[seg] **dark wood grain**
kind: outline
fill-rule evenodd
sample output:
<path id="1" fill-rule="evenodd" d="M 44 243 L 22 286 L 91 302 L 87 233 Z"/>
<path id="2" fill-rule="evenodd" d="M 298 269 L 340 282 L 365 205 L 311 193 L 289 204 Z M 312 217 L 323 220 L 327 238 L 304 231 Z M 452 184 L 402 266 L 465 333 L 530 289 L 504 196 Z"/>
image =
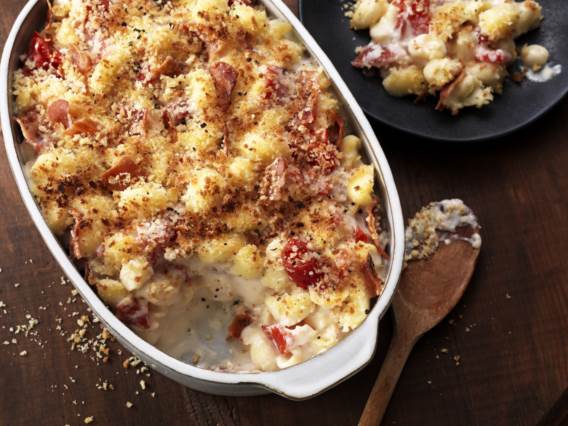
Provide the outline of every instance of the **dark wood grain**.
<path id="1" fill-rule="evenodd" d="M 427 334 L 417 345 L 406 366 L 385 417 L 385 424 L 414 425 L 535 425 L 559 401 L 568 384 L 568 203 L 568 101 L 563 102 L 545 117 L 527 129 L 496 142 L 463 146 L 432 144 L 374 124 L 393 169 L 406 215 L 432 200 L 459 196 L 478 213 L 483 228 L 484 244 L 476 274 L 464 298 L 448 320 Z M 355 425 L 381 364 L 390 336 L 390 318 L 382 322 L 378 354 L 370 365 L 358 375 L 320 397 L 299 404 L 274 396 L 247 398 L 215 397 L 191 391 L 156 374 L 149 380 L 156 399 L 146 391 L 137 395 L 139 376 L 120 367 L 121 357 L 114 357 L 110 365 L 98 367 L 85 356 L 68 350 L 69 344 L 55 330 L 55 317 L 64 317 L 67 324 L 72 322 L 58 302 L 68 297 L 70 287 L 58 285 L 61 271 L 51 258 L 21 203 L 7 164 L 4 151 L 0 149 L 0 298 L 7 306 L 7 314 L 0 313 L 0 341 L 18 337 L 18 345 L 0 345 L 0 425 L 50 425 L 83 424 L 83 416 L 94 415 L 96 424 L 139 425 Z M 26 322 L 26 312 L 39 319 L 38 334 L 46 342 L 43 348 L 8 331 L 10 326 Z M 0 37 L 2 44 L 17 14 L 24 4 L 24 0 L 1 0 Z M 117 389 L 109 393 L 95 389 L 98 377 L 111 378 Z M 129 400 L 136 404 L 130 410 L 124 405 Z M 26 357 L 17 356 L 22 349 L 29 351 Z"/>

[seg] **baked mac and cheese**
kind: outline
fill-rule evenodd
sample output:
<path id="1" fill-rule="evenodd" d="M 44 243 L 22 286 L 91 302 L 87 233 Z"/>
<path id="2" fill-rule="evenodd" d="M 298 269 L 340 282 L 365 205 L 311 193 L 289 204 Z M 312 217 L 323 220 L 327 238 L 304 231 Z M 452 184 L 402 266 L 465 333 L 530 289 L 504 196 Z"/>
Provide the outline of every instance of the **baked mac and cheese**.
<path id="1" fill-rule="evenodd" d="M 304 48 L 293 39 L 290 24 L 268 16 L 265 9 L 246 0 L 58 0 L 53 3 L 47 28 L 34 36 L 13 85 L 17 117 L 27 144 L 36 152 L 28 168 L 29 183 L 50 228 L 66 244 L 92 286 L 122 321 L 163 350 L 203 367 L 235 371 L 275 370 L 302 362 L 330 348 L 364 320 L 374 298 L 382 292 L 382 277 L 388 257 L 378 217 L 379 201 L 374 192 L 374 168 L 362 161 L 359 137 L 346 134 L 340 106 L 322 69 L 305 56 Z"/>

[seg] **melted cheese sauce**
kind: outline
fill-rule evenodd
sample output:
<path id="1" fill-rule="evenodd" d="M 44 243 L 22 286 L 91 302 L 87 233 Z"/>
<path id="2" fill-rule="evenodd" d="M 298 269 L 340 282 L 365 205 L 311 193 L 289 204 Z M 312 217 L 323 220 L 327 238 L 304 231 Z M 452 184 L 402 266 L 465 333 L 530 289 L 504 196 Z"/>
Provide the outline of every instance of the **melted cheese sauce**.
<path id="1" fill-rule="evenodd" d="M 562 73 L 562 68 L 561 64 L 552 65 L 546 64 L 543 68 L 537 71 L 533 71 L 532 69 L 527 69 L 526 76 L 530 81 L 538 83 L 543 83 L 547 82 L 551 80 Z"/>

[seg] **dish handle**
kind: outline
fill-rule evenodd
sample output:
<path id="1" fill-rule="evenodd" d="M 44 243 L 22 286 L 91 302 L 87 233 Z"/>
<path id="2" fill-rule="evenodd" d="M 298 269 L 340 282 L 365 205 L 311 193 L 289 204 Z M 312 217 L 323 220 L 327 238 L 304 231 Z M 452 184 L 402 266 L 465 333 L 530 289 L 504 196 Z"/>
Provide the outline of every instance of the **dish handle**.
<path id="1" fill-rule="evenodd" d="M 370 315 L 359 328 L 341 342 L 326 352 L 324 356 L 319 356 L 291 368 L 268 374 L 261 374 L 257 381 L 258 384 L 273 392 L 292 400 L 304 400 L 318 395 L 346 380 L 366 366 L 373 357 L 377 340 L 379 315 Z"/>

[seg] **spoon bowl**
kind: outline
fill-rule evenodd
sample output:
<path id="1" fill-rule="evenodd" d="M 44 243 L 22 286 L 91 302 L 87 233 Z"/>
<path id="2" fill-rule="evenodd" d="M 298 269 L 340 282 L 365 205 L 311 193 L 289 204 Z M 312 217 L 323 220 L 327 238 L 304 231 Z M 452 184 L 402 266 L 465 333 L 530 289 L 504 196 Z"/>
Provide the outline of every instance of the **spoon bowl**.
<path id="1" fill-rule="evenodd" d="M 460 240 L 454 240 L 447 244 L 442 243 L 436 252 L 428 259 L 410 262 L 399 284 L 399 288 L 393 299 L 393 308 L 398 328 L 412 329 L 416 335 L 421 335 L 428 331 L 441 321 L 455 306 L 461 298 L 471 279 L 479 253 L 479 249 L 475 249 L 468 242 Z"/>

